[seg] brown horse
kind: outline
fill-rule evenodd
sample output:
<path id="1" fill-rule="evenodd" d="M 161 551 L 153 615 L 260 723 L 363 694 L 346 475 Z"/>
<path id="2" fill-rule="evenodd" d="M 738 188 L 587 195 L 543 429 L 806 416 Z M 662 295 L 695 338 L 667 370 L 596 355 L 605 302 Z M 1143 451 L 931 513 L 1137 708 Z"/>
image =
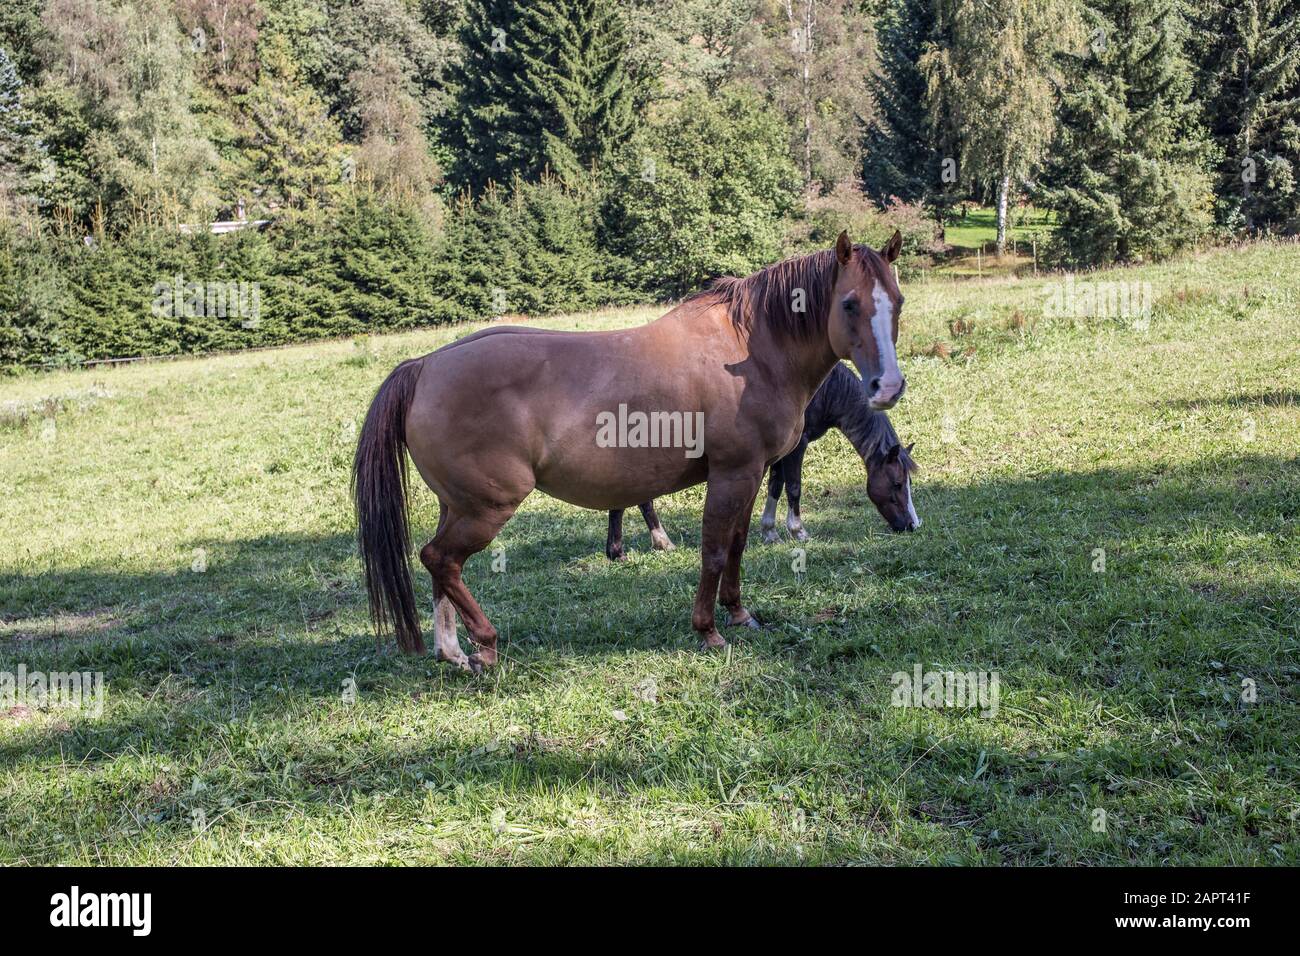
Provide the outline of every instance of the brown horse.
<path id="1" fill-rule="evenodd" d="M 441 505 L 437 532 L 419 554 L 433 581 L 437 655 L 475 673 L 497 662 L 497 634 L 461 578 L 463 563 L 490 543 L 534 488 L 586 509 L 620 509 L 705 482 L 700 579 L 691 620 L 705 647 L 726 646 L 715 625 L 715 602 L 725 605 L 732 625 L 758 626 L 740 598 L 740 565 L 754 503 L 765 468 L 798 444 L 809 399 L 840 358 L 850 359 L 862 373 L 870 406 L 892 408 L 906 387 L 894 353 L 902 298 L 889 266 L 902 246 L 897 231 L 879 254 L 840 235 L 834 249 L 788 260 L 743 279 L 723 278 L 647 326 L 609 332 L 541 333 L 525 328 L 490 328 L 398 366 L 381 385 L 365 418 L 354 462 L 353 490 L 368 597 L 377 631 L 392 627 L 402 651 L 425 651 L 408 563 L 406 450 Z M 456 637 L 457 611 L 476 649 L 467 658 Z"/>

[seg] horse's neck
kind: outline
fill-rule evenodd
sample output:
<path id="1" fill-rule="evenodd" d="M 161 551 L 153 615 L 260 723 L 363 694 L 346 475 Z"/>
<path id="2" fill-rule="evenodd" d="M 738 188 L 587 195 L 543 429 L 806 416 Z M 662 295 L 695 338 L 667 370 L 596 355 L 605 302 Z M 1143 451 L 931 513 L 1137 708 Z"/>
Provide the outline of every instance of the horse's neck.
<path id="1" fill-rule="evenodd" d="M 834 380 L 837 371 L 834 368 L 814 395 L 805 412 L 805 420 L 804 433 L 809 442 L 815 441 L 820 438 L 832 427 L 840 427 L 840 412 Z"/>
<path id="2" fill-rule="evenodd" d="M 864 462 L 868 462 L 874 450 L 868 447 L 868 430 L 864 427 L 857 427 L 852 423 L 844 423 L 837 426 L 853 446 Z"/>
<path id="3" fill-rule="evenodd" d="M 838 360 L 824 335 L 815 335 L 802 338 L 796 338 L 775 331 L 757 320 L 748 335 L 748 345 L 751 357 L 767 368 L 774 381 L 781 386 L 783 391 L 798 399 L 801 408 L 805 408 Z"/>

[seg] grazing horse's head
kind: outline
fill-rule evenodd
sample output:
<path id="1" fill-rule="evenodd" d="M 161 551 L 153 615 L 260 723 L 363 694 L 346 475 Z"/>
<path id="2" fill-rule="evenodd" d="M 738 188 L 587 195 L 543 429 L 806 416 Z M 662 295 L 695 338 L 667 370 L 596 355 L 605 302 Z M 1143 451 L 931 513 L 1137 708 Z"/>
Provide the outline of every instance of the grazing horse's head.
<path id="1" fill-rule="evenodd" d="M 899 314 L 904 301 L 889 265 L 896 260 L 901 248 L 901 235 L 897 230 L 879 253 L 862 247 L 855 248 L 845 231 L 840 234 L 836 244 L 837 265 L 828 318 L 828 334 L 831 347 L 840 359 L 850 360 L 859 370 L 870 407 L 877 410 L 891 409 L 903 394 L 906 384 L 898 365 L 895 347 L 897 339 Z"/>
<path id="2" fill-rule="evenodd" d="M 909 456 L 914 445 L 903 448 L 896 440 L 889 448 L 880 447 L 868 457 L 866 463 L 868 474 L 868 494 L 881 515 L 894 531 L 898 532 L 915 530 L 921 526 L 921 519 L 917 516 L 912 500 L 910 474 L 916 467 Z"/>

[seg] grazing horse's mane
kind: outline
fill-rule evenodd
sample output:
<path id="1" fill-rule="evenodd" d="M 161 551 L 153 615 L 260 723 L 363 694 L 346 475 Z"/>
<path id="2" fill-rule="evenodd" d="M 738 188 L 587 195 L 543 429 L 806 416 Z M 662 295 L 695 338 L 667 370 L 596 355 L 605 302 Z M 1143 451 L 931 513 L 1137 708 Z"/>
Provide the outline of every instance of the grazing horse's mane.
<path id="1" fill-rule="evenodd" d="M 863 416 L 861 421 L 851 423 L 849 427 L 858 426 L 857 436 L 863 443 L 862 447 L 868 448 L 881 455 L 885 455 L 894 446 L 899 446 L 899 459 L 908 473 L 916 472 L 917 465 L 900 441 L 888 417 L 885 413 L 870 409 L 860 402 L 859 407 Z M 856 447 L 855 436 L 850 436 Z M 846 427 L 845 432 L 850 433 Z"/>
<path id="2" fill-rule="evenodd" d="M 834 249 L 786 259 L 764 268 L 744 278 L 724 277 L 716 279 L 704 289 L 689 297 L 686 301 L 712 299 L 726 306 L 732 323 L 738 330 L 749 331 L 759 318 L 771 329 L 787 337 L 796 339 L 810 337 L 824 330 L 829 314 L 831 294 L 837 277 L 838 263 Z M 860 263 L 865 269 L 876 252 L 859 244 L 854 249 Z M 794 291 L 802 289 L 804 311 L 794 311 Z"/>
<path id="3" fill-rule="evenodd" d="M 887 415 L 883 412 L 871 409 L 865 397 L 860 379 L 844 364 L 838 362 L 810 403 L 808 413 L 841 430 L 859 453 L 866 457 L 878 454 L 883 456 L 896 445 L 900 446 L 899 457 L 908 473 L 917 471 L 917 465 L 901 443 Z"/>

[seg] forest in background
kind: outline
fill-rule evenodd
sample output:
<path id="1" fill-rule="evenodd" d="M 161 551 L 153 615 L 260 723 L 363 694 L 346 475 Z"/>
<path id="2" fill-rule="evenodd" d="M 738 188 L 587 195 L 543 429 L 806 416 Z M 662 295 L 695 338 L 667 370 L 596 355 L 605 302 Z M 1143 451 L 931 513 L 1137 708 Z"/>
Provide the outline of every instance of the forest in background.
<path id="1" fill-rule="evenodd" d="M 1022 203 L 1052 210 L 1056 225 L 1046 261 L 1068 268 L 1163 259 L 1194 243 L 1300 230 L 1300 0 L 532 0 L 7 0 L 0 10 L 0 367 L 14 369 L 113 357 L 229 349 L 515 314 L 539 314 L 679 296 L 722 274 L 744 274 L 782 256 L 829 244 L 841 227 L 872 244 L 901 227 L 913 267 L 943 252 L 943 228 L 968 201 L 998 210 L 998 246 Z M 255 223 L 218 234 L 210 222 Z"/>

